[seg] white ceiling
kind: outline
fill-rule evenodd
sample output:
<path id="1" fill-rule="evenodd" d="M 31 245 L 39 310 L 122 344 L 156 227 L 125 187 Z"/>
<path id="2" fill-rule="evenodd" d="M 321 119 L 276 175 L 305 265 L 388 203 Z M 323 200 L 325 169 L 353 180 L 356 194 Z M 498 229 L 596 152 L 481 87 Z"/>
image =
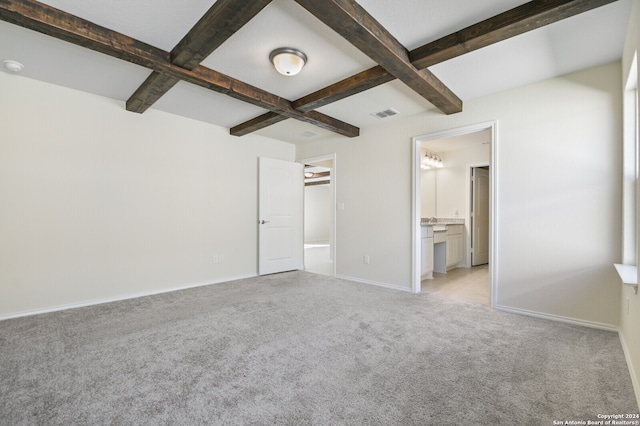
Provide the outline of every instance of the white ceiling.
<path id="1" fill-rule="evenodd" d="M 375 63 L 291 0 L 275 0 L 204 61 L 203 65 L 288 99 L 293 100 L 375 65 Z M 431 71 L 447 85 L 464 101 L 507 89 L 620 59 L 632 0 L 619 0 L 611 4 L 431 67 Z M 149 70 L 0 21 L 0 60 L 13 59 L 26 65 L 20 76 L 36 79 L 125 101 L 148 76 Z M 110 0 L 44 0 L 47 4 L 167 51 L 172 49 L 215 1 L 211 0 Z M 412 49 L 526 2 L 521 0 L 398 0 L 357 0 L 360 4 L 406 47 Z M 262 109 L 205 89 L 181 82 L 158 101 L 153 108 L 230 128 L 267 111 Z M 381 122 L 370 113 L 389 108 L 397 109 L 401 114 L 384 120 L 416 114 L 434 107 L 397 80 L 321 108 L 321 112 L 362 128 Z M 263 135 L 294 143 L 316 140 L 332 133 L 311 125 L 290 119 L 257 132 Z M 269 52 L 278 47 L 295 47 L 305 52 L 309 59 L 303 71 L 295 77 L 280 76 L 268 61 Z"/>

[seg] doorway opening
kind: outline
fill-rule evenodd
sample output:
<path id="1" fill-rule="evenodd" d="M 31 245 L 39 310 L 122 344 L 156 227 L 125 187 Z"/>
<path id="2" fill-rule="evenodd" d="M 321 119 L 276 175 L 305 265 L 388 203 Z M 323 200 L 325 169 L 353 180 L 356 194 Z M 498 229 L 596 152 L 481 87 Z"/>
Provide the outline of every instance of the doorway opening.
<path id="1" fill-rule="evenodd" d="M 471 197 L 470 204 L 471 208 L 470 217 L 470 245 L 471 267 L 489 264 L 489 211 L 490 167 L 488 164 L 487 166 L 471 167 L 470 196 Z"/>
<path id="2" fill-rule="evenodd" d="M 496 182 L 495 161 L 497 122 L 492 122 L 414 137 L 413 244 L 413 293 L 432 292 L 494 307 L 497 296 L 495 289 L 495 268 L 497 260 L 495 246 Z M 442 162 L 440 166 L 424 170 L 424 156 L 438 157 Z"/>
<path id="3" fill-rule="evenodd" d="M 330 276 L 335 276 L 336 267 L 335 262 L 335 221 L 336 179 L 335 154 L 325 156 L 305 159 L 300 161 L 304 166 L 305 183 L 304 188 L 304 271 Z"/>

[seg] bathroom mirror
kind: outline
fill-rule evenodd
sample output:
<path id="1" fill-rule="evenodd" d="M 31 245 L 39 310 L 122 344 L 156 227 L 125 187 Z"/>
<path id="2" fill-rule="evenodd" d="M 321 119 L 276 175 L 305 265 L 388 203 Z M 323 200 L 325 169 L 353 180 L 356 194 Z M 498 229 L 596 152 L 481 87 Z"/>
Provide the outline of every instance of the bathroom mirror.
<path id="1" fill-rule="evenodd" d="M 437 177 L 438 169 L 429 169 L 427 170 L 422 170 L 421 189 L 421 217 L 424 218 L 436 217 L 437 207 L 436 189 L 437 185 Z"/>

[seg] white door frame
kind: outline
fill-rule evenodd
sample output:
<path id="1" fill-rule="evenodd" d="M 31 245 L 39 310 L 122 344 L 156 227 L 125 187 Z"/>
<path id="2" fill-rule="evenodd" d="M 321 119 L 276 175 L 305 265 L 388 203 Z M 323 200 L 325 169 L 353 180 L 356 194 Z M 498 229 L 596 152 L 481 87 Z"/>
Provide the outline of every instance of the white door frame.
<path id="1" fill-rule="evenodd" d="M 412 291 L 418 294 L 421 290 L 421 257 L 420 236 L 421 206 L 421 143 L 431 140 L 453 137 L 481 131 L 491 129 L 490 164 L 490 218 L 489 255 L 490 303 L 492 307 L 497 305 L 497 275 L 499 258 L 497 241 L 498 231 L 498 195 L 497 191 L 498 183 L 497 163 L 498 155 L 498 120 L 416 136 L 412 138 L 413 146 L 412 164 L 413 178 L 412 211 Z"/>
<path id="2" fill-rule="evenodd" d="M 330 230 L 330 237 L 331 241 L 330 248 L 330 256 L 332 260 L 333 269 L 332 273 L 335 278 L 337 269 L 336 244 L 337 246 L 336 237 L 336 227 L 337 217 L 336 213 L 337 207 L 337 184 L 338 178 L 336 153 L 314 157 L 299 159 L 298 162 L 303 164 L 311 164 L 331 160 L 333 166 L 331 176 L 331 194 L 332 214 Z"/>

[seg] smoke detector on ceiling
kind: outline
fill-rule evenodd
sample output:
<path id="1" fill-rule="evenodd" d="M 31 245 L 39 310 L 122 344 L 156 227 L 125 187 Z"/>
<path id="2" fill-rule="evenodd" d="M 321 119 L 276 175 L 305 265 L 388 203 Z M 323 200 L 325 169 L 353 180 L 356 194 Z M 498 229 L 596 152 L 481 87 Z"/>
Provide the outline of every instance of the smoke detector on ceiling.
<path id="1" fill-rule="evenodd" d="M 399 111 L 396 110 L 392 108 L 388 108 L 386 109 L 378 112 L 370 113 L 377 118 L 381 119 L 390 117 L 399 114 Z"/>

